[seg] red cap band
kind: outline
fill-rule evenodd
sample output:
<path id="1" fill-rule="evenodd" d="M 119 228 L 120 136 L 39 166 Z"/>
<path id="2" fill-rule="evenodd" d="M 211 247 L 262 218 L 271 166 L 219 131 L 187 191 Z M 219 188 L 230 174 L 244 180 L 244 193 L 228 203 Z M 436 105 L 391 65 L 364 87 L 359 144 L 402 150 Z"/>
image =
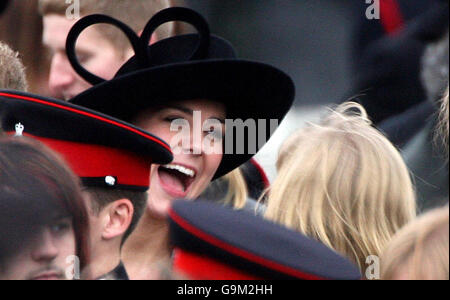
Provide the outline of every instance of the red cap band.
<path id="1" fill-rule="evenodd" d="M 113 185 L 122 185 L 149 188 L 150 170 L 152 162 L 150 157 L 145 157 L 139 156 L 129 151 L 97 145 L 86 144 L 39 137 L 24 133 L 25 136 L 38 140 L 62 156 L 77 176 L 81 178 L 98 178 L 111 176 L 118 180 Z"/>
<path id="2" fill-rule="evenodd" d="M 237 256 L 250 262 L 258 264 L 269 269 L 277 271 L 293 277 L 305 280 L 323 280 L 325 279 L 315 275 L 309 274 L 296 269 L 289 266 L 283 265 L 247 251 L 211 235 L 201 229 L 196 227 L 180 216 L 171 208 L 169 211 L 169 215 L 172 220 L 185 231 L 197 238 L 211 245 L 227 252 L 231 255 Z"/>
<path id="3" fill-rule="evenodd" d="M 387 34 L 393 35 L 396 34 L 399 30 L 403 28 L 405 22 L 398 2 L 395 0 L 382 0 L 380 3 L 381 22 Z"/>
<path id="4" fill-rule="evenodd" d="M 216 260 L 207 257 L 201 256 L 179 249 L 175 249 L 174 252 L 173 267 L 173 271 L 182 275 L 188 276 L 192 280 L 261 280 L 261 279 L 240 270 L 224 264 Z"/>

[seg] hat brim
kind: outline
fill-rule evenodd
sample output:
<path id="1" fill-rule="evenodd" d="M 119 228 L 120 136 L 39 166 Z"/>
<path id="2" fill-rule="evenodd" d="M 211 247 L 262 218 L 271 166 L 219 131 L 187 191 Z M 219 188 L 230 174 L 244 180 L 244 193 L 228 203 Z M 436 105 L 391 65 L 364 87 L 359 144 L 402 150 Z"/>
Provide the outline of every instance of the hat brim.
<path id="1" fill-rule="evenodd" d="M 271 66 L 260 63 L 241 60 L 228 59 L 224 60 L 195 61 L 161 66 L 131 73 L 100 84 L 73 98 L 70 102 L 92 109 L 131 123 L 139 113 L 149 108 L 162 106 L 171 102 L 198 99 L 205 99 L 219 102 L 225 105 L 228 119 L 255 120 L 258 127 L 258 120 L 266 120 L 266 129 L 271 119 L 281 122 L 293 104 L 295 93 L 295 87 L 290 77 L 283 72 Z M 224 154 L 221 164 L 213 179 L 225 175 L 250 159 L 255 154 Z M 265 143 L 257 142 L 257 151 Z M 266 140 L 270 136 L 271 132 L 266 135 Z"/>

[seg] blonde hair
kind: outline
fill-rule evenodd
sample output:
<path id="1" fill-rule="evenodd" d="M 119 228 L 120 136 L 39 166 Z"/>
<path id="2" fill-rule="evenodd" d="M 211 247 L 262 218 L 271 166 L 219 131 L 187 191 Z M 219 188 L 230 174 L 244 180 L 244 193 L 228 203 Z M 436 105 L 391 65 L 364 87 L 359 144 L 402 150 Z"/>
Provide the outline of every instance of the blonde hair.
<path id="1" fill-rule="evenodd" d="M 10 89 L 14 90 L 27 91 L 28 86 L 25 73 L 25 69 L 19 57 L 18 53 L 13 51 L 8 45 L 0 41 L 0 89 Z"/>
<path id="2" fill-rule="evenodd" d="M 80 15 L 84 16 L 98 13 L 108 15 L 117 19 L 123 22 L 132 28 L 137 33 L 141 31 L 152 16 L 161 10 L 176 5 L 176 0 L 80 0 Z M 71 6 L 63 0 L 39 0 L 39 10 L 41 15 L 45 16 L 50 14 L 65 15 L 67 10 Z M 101 25 L 106 38 L 121 51 L 125 52 L 130 46 L 129 42 L 123 34 L 111 26 L 107 26 Z M 158 39 L 163 39 L 171 36 L 175 34 L 177 27 L 177 23 L 171 23 L 161 26 L 156 32 Z"/>
<path id="3" fill-rule="evenodd" d="M 298 146 L 298 141 L 304 133 L 303 130 L 300 130 L 294 133 L 285 140 L 281 146 L 278 154 L 278 158 L 276 163 L 276 167 L 278 171 L 279 171 L 286 162 L 292 153 L 294 153 Z"/>
<path id="4" fill-rule="evenodd" d="M 236 169 L 225 176 L 224 178 L 228 183 L 228 189 L 227 194 L 223 202 L 226 204 L 230 205 L 235 209 L 241 209 L 245 207 L 247 201 L 248 195 L 248 190 L 246 182 L 241 170 L 240 169 Z"/>
<path id="5" fill-rule="evenodd" d="M 281 158 L 283 163 L 279 164 L 279 174 L 269 192 L 268 205 L 265 217 L 314 238 L 351 259 L 362 269 L 365 264 L 366 257 L 379 254 L 397 230 L 410 221 L 416 215 L 415 193 L 409 172 L 399 152 L 380 132 L 373 128 L 363 107 L 355 103 L 347 103 L 340 106 L 319 125 L 312 124 L 296 133 L 294 139 L 288 140 L 287 146 L 282 147 Z"/>
<path id="6" fill-rule="evenodd" d="M 429 212 L 407 225 L 396 235 L 383 253 L 381 260 L 381 278 L 385 280 L 401 279 L 420 280 L 449 280 L 449 206 Z"/>

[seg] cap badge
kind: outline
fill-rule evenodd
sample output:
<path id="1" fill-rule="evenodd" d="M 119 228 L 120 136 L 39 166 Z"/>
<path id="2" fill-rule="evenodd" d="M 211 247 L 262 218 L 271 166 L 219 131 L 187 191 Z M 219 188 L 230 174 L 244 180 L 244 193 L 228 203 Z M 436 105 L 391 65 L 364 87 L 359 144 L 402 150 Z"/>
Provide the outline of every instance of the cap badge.
<path id="1" fill-rule="evenodd" d="M 116 179 L 112 176 L 106 176 L 105 179 L 105 183 L 110 186 L 114 186 L 116 183 Z"/>
<path id="2" fill-rule="evenodd" d="M 18 137 L 23 136 L 24 126 L 23 124 L 19 123 L 15 125 L 15 132 L 16 130 L 15 136 Z"/>

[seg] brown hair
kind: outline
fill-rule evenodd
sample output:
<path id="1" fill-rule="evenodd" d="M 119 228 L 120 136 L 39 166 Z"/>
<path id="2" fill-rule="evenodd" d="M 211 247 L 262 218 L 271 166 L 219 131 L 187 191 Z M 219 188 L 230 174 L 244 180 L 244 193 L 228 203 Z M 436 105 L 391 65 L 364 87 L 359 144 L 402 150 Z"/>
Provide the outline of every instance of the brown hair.
<path id="1" fill-rule="evenodd" d="M 84 16 L 98 13 L 108 15 L 123 22 L 132 28 L 135 32 L 139 33 L 144 27 L 150 18 L 161 10 L 176 5 L 176 1 L 172 0 L 84 0 L 80 0 L 80 16 Z M 64 0 L 39 0 L 39 11 L 43 16 L 51 14 L 65 15 L 71 4 L 66 4 Z M 120 50 L 124 52 L 129 47 L 129 43 L 125 36 L 116 29 L 109 26 L 102 26 L 102 31 L 107 39 Z M 156 32 L 158 39 L 163 39 L 175 35 L 178 27 L 176 23 L 162 25 Z"/>
<path id="2" fill-rule="evenodd" d="M 0 41 L 0 89 L 10 89 L 14 90 L 25 91 L 29 88 L 26 80 L 25 69 L 20 58 L 18 53 L 13 51 L 8 45 Z"/>
<path id="3" fill-rule="evenodd" d="M 420 217 L 403 228 L 393 239 L 381 256 L 381 278 L 385 280 L 401 279 L 420 280 L 449 280 L 449 207 L 448 206 L 431 211 Z"/>
<path id="4" fill-rule="evenodd" d="M 133 231 L 137 225 L 140 219 L 144 212 L 146 206 L 147 196 L 147 192 L 142 192 L 123 190 L 109 190 L 102 188 L 89 187 L 84 190 L 89 193 L 93 201 L 91 207 L 95 214 L 99 214 L 103 208 L 104 208 L 109 204 L 122 199 L 127 199 L 133 204 L 134 210 L 132 220 L 129 227 L 125 233 L 122 239 L 122 245 Z"/>
<path id="5" fill-rule="evenodd" d="M 78 179 L 58 156 L 41 143 L 24 137 L 1 137 L 0 142 L 0 223 L 0 260 L 3 261 L 21 247 L 26 239 L 35 236 L 37 229 L 49 222 L 56 212 L 68 213 L 72 217 L 73 227 L 75 233 L 76 253 L 80 260 L 80 267 L 84 268 L 88 262 L 88 236 L 89 232 L 87 207 L 80 188 Z"/>

